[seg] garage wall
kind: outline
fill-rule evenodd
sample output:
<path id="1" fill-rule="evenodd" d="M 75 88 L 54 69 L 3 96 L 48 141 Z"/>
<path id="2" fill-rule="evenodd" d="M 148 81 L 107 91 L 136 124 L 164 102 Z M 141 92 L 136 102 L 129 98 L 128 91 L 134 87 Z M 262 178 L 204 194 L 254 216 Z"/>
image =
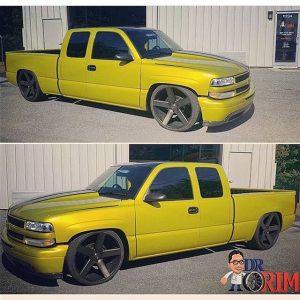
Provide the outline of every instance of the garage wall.
<path id="1" fill-rule="evenodd" d="M 63 37 L 68 29 L 67 20 L 67 6 L 22 6 L 23 12 L 23 43 L 25 50 L 45 49 L 45 40 L 47 40 L 47 36 L 44 36 L 45 33 L 44 26 L 48 26 L 46 20 L 52 20 L 56 23 L 62 25 L 58 33 L 59 36 L 57 42 L 56 39 L 51 48 L 58 48 L 59 44 L 63 41 Z"/>
<path id="2" fill-rule="evenodd" d="M 152 6 L 147 8 L 147 15 L 146 22 L 147 26 L 160 29 L 166 33 L 185 49 L 197 51 L 206 52 L 222 55 L 241 61 L 251 66 L 269 67 L 273 67 L 274 42 L 276 11 L 291 11 L 300 10 L 300 6 L 212 6 Z M 267 15 L 268 11 L 274 11 L 273 20 L 268 20 Z M 300 57 L 300 47 L 298 47 L 298 57 Z M 300 66 L 300 61 L 298 58 L 298 66 Z"/>
<path id="3" fill-rule="evenodd" d="M 276 164 L 275 160 L 276 148 L 276 144 L 223 144 L 222 164 L 227 174 L 231 187 L 260 188 L 272 189 L 275 184 L 276 172 Z"/>
<path id="4" fill-rule="evenodd" d="M 16 201 L 42 193 L 49 193 L 84 188 L 93 180 L 111 165 L 129 161 L 129 148 L 127 144 L 27 144 L 0 144 L 0 168 L 1 172 L 0 185 L 0 209 L 7 209 L 13 200 Z"/>

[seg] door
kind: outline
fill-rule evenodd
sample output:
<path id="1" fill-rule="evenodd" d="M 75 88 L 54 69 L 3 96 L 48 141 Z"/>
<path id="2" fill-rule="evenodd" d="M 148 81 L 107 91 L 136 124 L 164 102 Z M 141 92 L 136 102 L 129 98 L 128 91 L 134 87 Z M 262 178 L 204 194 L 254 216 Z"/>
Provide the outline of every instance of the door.
<path id="1" fill-rule="evenodd" d="M 196 167 L 195 169 L 200 193 L 199 198 L 200 198 L 199 205 L 200 223 L 199 240 L 199 244 L 201 247 L 221 244 L 227 243 L 230 239 L 233 229 L 233 202 L 227 181 L 226 175 L 221 167 Z"/>
<path id="2" fill-rule="evenodd" d="M 118 54 L 131 54 L 128 45 L 120 34 L 116 32 L 106 31 L 99 31 L 96 34 L 92 51 L 92 55 L 88 63 L 87 91 L 88 98 L 92 100 L 102 102 L 130 107 L 139 107 L 140 79 L 140 69 L 141 65 L 140 60 L 136 58 L 131 61 L 122 61 L 115 57 Z"/>
<path id="3" fill-rule="evenodd" d="M 240 188 L 250 188 L 251 180 L 251 171 L 252 157 L 252 153 L 248 152 L 244 152 L 240 153 L 236 152 L 231 152 L 229 158 L 229 167 L 228 178 L 230 182 L 231 187 Z"/>
<path id="4" fill-rule="evenodd" d="M 299 12 L 277 12 L 276 16 L 276 20 L 275 55 L 275 59 L 274 64 L 279 65 L 291 67 L 297 67 L 297 63 L 299 48 L 298 50 L 299 44 Z"/>
<path id="5" fill-rule="evenodd" d="M 78 31 L 70 33 L 67 33 L 61 52 L 58 63 L 59 69 L 59 86 L 61 91 L 64 96 L 82 99 L 87 99 L 86 91 L 87 69 L 86 70 L 87 60 L 87 50 L 89 42 L 90 36 L 90 31 Z"/>
<path id="6" fill-rule="evenodd" d="M 46 49 L 59 49 L 61 44 L 63 40 L 62 24 L 62 20 L 60 19 L 44 19 L 42 20 L 43 24 L 44 47 Z"/>
<path id="7" fill-rule="evenodd" d="M 199 228 L 200 222 L 198 210 L 199 208 L 199 202 L 194 196 L 190 177 L 190 173 L 188 169 L 184 167 L 174 167 L 158 166 L 150 176 L 148 186 L 145 186 L 146 195 L 163 195 L 160 200 L 152 202 L 146 202 L 147 198 L 136 199 L 136 227 L 137 249 L 137 256 L 142 257 L 194 248 L 198 246 L 199 240 Z"/>

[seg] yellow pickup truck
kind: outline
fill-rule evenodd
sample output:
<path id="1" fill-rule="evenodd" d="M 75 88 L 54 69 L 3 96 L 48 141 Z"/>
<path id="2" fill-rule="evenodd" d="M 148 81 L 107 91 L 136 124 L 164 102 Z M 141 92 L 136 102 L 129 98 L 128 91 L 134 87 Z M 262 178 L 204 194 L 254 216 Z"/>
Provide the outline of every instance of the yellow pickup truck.
<path id="1" fill-rule="evenodd" d="M 240 63 L 226 58 L 204 53 L 185 51 L 161 31 L 152 29 L 123 27 L 124 28 L 95 28 L 73 29 L 68 31 L 64 39 L 61 50 L 21 51 L 8 52 L 6 57 L 7 75 L 8 81 L 19 86 L 22 96 L 29 101 L 36 101 L 44 99 L 48 95 L 57 95 L 137 109 L 142 110 L 150 110 L 158 123 L 164 128 L 175 131 L 187 131 L 199 122 L 206 126 L 213 126 L 220 125 L 238 118 L 250 109 L 253 101 L 255 89 L 251 81 L 248 67 Z"/>
<path id="2" fill-rule="evenodd" d="M 4 252 L 11 260 L 20 264 L 25 268 L 42 276 L 61 278 L 62 274 L 71 274 L 75 280 L 84 285 L 93 285 L 108 281 L 118 272 L 124 260 L 133 260 L 247 240 L 250 246 L 262 250 L 271 248 L 277 240 L 280 232 L 290 227 L 294 223 L 296 206 L 296 196 L 294 191 L 274 190 L 256 190 L 230 189 L 224 170 L 220 165 L 205 163 L 149 162 L 147 163 L 132 163 L 113 166 L 107 170 L 84 190 L 53 194 L 36 198 L 24 203 L 17 204 L 9 209 L 6 228 L 3 230 L 1 238 Z"/>

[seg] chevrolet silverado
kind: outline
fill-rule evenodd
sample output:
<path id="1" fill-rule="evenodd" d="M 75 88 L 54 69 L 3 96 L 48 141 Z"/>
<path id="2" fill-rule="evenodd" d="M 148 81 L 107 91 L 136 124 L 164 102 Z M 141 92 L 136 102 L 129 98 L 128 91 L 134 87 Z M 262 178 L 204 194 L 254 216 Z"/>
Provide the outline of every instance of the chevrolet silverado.
<path id="1" fill-rule="evenodd" d="M 249 68 L 243 64 L 223 57 L 204 53 L 185 51 L 161 31 L 153 29 L 125 27 L 121 28 L 93 28 L 73 29 L 68 31 L 63 41 L 61 49 L 54 50 L 16 51 L 6 53 L 7 80 L 18 86 L 23 97 L 30 101 L 36 101 L 44 99 L 48 95 L 60 95 L 77 99 L 81 99 L 142 110 L 150 110 L 157 122 L 166 129 L 176 131 L 187 131 L 199 122 L 206 126 L 216 126 L 237 119 L 251 108 L 255 90 L 250 80 Z"/>
<path id="2" fill-rule="evenodd" d="M 4 252 L 10 260 L 39 275 L 61 278 L 63 274 L 70 274 L 75 280 L 84 285 L 93 285 L 108 281 L 118 272 L 124 260 L 134 260 L 247 240 L 249 246 L 263 250 L 271 248 L 276 242 L 280 232 L 289 228 L 294 223 L 296 206 L 296 196 L 294 191 L 271 190 L 231 189 L 223 169 L 220 165 L 205 163 L 149 162 L 124 164 L 110 167 L 84 190 L 52 194 L 16 204 L 8 210 L 7 224 L 2 233 L 1 239 Z"/>

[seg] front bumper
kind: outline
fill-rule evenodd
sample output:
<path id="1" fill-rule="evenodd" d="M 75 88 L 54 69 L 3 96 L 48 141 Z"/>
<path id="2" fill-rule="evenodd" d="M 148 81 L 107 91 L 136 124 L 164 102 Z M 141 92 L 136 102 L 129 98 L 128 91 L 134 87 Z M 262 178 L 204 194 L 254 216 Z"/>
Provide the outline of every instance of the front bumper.
<path id="1" fill-rule="evenodd" d="M 7 234 L 6 227 L 1 234 L 1 239 L 3 250 L 9 259 L 25 268 L 25 270 L 43 277 L 60 278 L 62 277 L 64 262 L 68 247 L 68 245 L 57 245 L 53 247 L 47 248 L 39 248 L 26 245 L 16 241 L 8 237 Z"/>
<path id="2" fill-rule="evenodd" d="M 208 97 L 199 97 L 198 100 L 201 109 L 203 122 L 203 126 L 218 126 L 235 120 L 245 114 L 251 107 L 254 99 L 255 89 L 253 84 L 250 84 L 250 87 L 248 91 L 244 93 L 229 99 L 223 100 L 215 100 Z"/>

